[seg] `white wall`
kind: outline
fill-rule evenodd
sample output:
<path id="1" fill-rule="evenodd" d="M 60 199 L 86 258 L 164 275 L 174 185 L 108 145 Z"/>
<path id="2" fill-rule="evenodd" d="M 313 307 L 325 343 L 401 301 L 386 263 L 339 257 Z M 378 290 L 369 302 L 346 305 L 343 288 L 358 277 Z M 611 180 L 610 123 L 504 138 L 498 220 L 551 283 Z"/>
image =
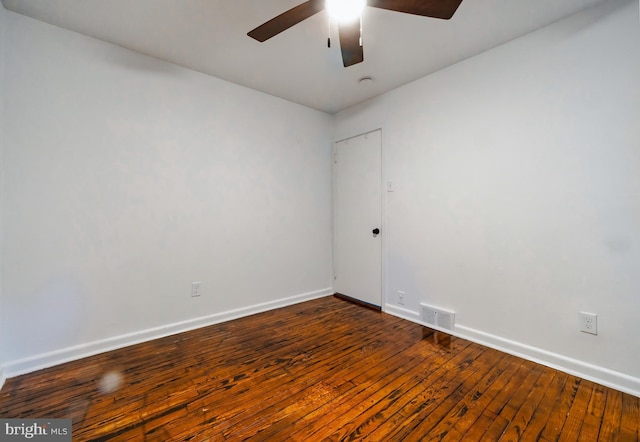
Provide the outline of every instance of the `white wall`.
<path id="1" fill-rule="evenodd" d="M 418 321 L 420 302 L 456 311 L 457 334 L 640 394 L 640 342 L 636 326 L 640 309 L 640 45 L 637 1 L 616 0 L 558 23 L 412 83 L 336 115 L 335 140 L 383 127 L 387 179 L 395 182 L 396 191 L 387 195 L 386 311 Z M 578 311 L 597 312 L 599 335 L 593 336 L 578 332 Z M 397 306 L 394 291 L 406 291 L 406 306 Z"/>
<path id="2" fill-rule="evenodd" d="M 7 37 L 4 101 L 6 107 L 4 139 L 5 156 L 3 253 L 4 269 L 0 346 L 9 376 L 99 350 L 331 293 L 331 116 L 5 11 Z M 190 298 L 191 281 L 202 281 L 202 297 Z"/>
<path id="3" fill-rule="evenodd" d="M 4 84 L 3 80 L 4 66 L 5 42 L 5 18 L 6 10 L 0 2 L 0 232 L 2 231 L 3 217 L 3 206 L 2 202 L 3 196 L 2 186 L 3 166 L 3 136 L 4 132 L 3 128 L 4 108 Z M 0 252 L 0 331 L 2 328 L 2 323 L 3 299 L 2 291 L 3 281 L 3 266 L 2 255 Z M 3 362 L 3 351 L 2 342 L 0 342 L 0 389 L 5 381 Z M 0 234 L 0 251 L 2 248 L 2 239 Z"/>

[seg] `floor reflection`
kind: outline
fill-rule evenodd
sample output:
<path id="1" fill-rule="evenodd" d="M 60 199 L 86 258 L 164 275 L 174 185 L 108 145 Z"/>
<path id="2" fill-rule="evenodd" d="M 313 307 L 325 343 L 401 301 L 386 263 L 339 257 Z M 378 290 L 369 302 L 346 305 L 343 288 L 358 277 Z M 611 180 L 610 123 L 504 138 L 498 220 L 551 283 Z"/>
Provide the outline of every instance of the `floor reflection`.
<path id="1" fill-rule="evenodd" d="M 441 347 L 448 350 L 452 348 L 451 345 L 452 342 L 451 335 L 432 329 L 428 327 L 422 327 L 422 340 L 428 340 Z"/>

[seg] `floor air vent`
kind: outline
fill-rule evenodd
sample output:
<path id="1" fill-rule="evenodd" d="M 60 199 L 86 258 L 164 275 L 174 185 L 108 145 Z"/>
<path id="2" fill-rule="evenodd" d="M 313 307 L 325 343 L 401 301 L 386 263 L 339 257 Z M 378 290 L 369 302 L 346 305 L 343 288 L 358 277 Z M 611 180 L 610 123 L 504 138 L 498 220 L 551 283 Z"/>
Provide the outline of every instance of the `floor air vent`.
<path id="1" fill-rule="evenodd" d="M 421 305 L 422 309 L 422 320 L 427 324 L 436 326 L 440 328 L 449 330 L 453 330 L 455 321 L 455 313 L 425 305 Z"/>

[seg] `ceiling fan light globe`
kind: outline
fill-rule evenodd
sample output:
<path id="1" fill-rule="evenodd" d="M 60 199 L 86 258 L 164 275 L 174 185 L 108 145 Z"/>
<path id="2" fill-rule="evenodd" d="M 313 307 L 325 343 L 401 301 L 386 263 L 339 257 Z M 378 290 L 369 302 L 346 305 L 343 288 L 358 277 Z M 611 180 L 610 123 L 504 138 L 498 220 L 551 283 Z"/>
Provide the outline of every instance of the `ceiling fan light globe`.
<path id="1" fill-rule="evenodd" d="M 361 15 L 366 5 L 366 0 L 326 0 L 325 7 L 330 17 L 334 20 L 340 23 L 348 23 L 358 19 Z"/>

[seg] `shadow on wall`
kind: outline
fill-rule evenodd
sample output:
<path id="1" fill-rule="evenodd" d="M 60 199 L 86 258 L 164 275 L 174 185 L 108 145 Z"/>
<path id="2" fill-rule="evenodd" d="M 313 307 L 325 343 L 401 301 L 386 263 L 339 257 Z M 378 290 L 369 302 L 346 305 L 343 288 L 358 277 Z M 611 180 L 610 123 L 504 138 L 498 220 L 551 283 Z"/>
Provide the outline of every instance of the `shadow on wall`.
<path id="1" fill-rule="evenodd" d="M 10 299 L 12 303 L 20 302 L 16 305 L 8 305 L 8 310 L 14 312 L 11 318 L 7 318 L 7 322 L 12 320 L 31 323 L 31 333 L 27 336 L 7 336 L 4 345 L 7 355 L 22 355 L 20 348 L 24 346 L 37 349 L 41 352 L 46 352 L 53 348 L 59 348 L 61 342 L 72 342 L 81 343 L 83 326 L 82 316 L 86 316 L 86 303 L 82 287 L 77 283 L 72 275 L 66 275 L 57 278 L 44 287 L 38 287 L 33 293 L 25 292 Z M 16 327 L 8 324 L 9 328 L 16 329 Z"/>

